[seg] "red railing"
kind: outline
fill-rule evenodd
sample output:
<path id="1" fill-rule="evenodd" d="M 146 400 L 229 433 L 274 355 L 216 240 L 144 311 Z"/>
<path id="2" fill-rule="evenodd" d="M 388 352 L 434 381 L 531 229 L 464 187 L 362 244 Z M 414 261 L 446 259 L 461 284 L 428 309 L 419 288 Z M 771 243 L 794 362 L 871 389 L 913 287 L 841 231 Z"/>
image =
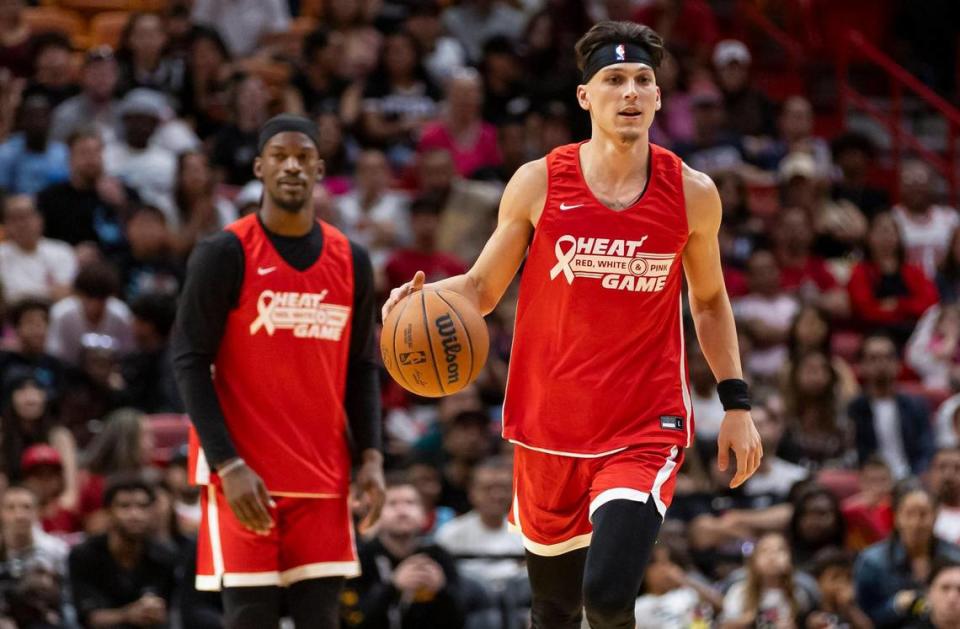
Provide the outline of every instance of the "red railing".
<path id="1" fill-rule="evenodd" d="M 841 43 L 837 67 L 838 115 L 842 124 L 850 108 L 856 107 L 886 126 L 891 136 L 891 153 L 897 172 L 904 157 L 905 148 L 916 153 L 947 181 L 951 200 L 955 205 L 960 201 L 956 157 L 956 144 L 960 127 L 960 111 L 918 80 L 914 76 L 871 43 L 858 31 L 851 29 Z M 947 124 L 946 145 L 943 156 L 925 146 L 914 134 L 902 125 L 904 89 L 908 91 L 939 113 Z M 852 86 L 849 77 L 851 51 L 856 51 L 858 62 L 868 61 L 882 70 L 889 77 L 891 105 L 890 112 L 883 111 Z M 899 198 L 899 176 L 894 181 L 895 198 Z"/>

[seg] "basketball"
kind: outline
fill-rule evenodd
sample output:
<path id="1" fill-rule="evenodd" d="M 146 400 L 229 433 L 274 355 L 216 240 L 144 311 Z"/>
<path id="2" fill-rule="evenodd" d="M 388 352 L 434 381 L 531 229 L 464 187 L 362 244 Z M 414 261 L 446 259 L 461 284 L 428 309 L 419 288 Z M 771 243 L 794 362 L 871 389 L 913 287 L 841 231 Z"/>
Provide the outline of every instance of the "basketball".
<path id="1" fill-rule="evenodd" d="M 384 322 L 380 343 L 383 362 L 393 379 L 410 392 L 426 397 L 439 397 L 457 392 L 475 380 L 486 360 L 489 347 L 488 330 L 481 314 L 461 295 L 445 290 L 426 289 L 412 293 L 399 302 L 390 312 Z"/>

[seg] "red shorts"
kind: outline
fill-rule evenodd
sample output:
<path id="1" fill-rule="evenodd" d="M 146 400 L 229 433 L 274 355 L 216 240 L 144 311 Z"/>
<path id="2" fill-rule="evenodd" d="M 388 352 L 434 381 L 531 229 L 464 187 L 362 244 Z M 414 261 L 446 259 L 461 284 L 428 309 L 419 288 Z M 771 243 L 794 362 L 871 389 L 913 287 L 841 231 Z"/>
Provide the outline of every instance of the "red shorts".
<path id="1" fill-rule="evenodd" d="M 683 450 L 675 445 L 656 445 L 632 447 L 607 456 L 586 458 L 546 453 L 518 445 L 514 451 L 514 502 L 508 520 L 522 535 L 525 548 L 532 553 L 543 556 L 554 556 L 589 546 L 592 531 L 591 518 L 596 509 L 610 500 L 623 499 L 645 502 L 652 499 L 662 517 L 673 499 L 677 472 L 683 460 Z"/>
<path id="2" fill-rule="evenodd" d="M 251 532 L 242 525 L 231 510 L 221 489 L 211 484 L 201 488 L 202 519 L 198 537 L 196 589 L 217 592 L 223 587 L 283 586 L 306 579 L 338 576 L 355 577 L 361 573 L 356 551 L 353 528 L 347 498 L 305 498 L 274 496 L 275 507 L 270 508 L 274 524 L 269 534 L 264 536 Z"/>

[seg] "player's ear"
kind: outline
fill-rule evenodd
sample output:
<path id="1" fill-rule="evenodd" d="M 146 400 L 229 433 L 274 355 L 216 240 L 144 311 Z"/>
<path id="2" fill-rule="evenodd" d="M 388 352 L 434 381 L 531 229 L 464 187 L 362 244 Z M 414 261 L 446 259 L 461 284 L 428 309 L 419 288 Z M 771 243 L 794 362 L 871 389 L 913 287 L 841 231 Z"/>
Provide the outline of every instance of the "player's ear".
<path id="1" fill-rule="evenodd" d="M 657 88 L 656 109 L 658 112 L 661 108 L 662 104 L 662 98 L 661 89 L 658 85 Z"/>
<path id="2" fill-rule="evenodd" d="M 258 156 L 256 156 L 253 165 L 253 170 L 254 174 L 257 179 L 262 179 L 262 159 Z"/>
<path id="3" fill-rule="evenodd" d="M 318 165 L 316 177 L 316 180 L 320 180 L 324 177 L 325 173 L 325 161 L 322 159 L 318 159 Z"/>
<path id="4" fill-rule="evenodd" d="M 589 109 L 589 101 L 585 85 L 578 85 L 576 94 L 578 102 L 581 108 L 582 109 L 588 111 Z"/>

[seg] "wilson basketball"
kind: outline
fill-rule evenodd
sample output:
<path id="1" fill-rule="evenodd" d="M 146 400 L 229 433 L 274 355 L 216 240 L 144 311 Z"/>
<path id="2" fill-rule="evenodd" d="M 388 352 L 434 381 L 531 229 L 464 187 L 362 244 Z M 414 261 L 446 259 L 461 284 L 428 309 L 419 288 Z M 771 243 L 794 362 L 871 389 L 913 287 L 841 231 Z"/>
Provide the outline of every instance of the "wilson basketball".
<path id="1" fill-rule="evenodd" d="M 487 327 L 480 313 L 461 295 L 447 290 L 426 289 L 412 293 L 398 303 L 386 317 L 381 335 L 381 353 L 388 372 L 404 388 L 418 395 L 428 397 L 440 397 L 460 390 L 476 379 L 487 358 L 489 343 Z"/>

